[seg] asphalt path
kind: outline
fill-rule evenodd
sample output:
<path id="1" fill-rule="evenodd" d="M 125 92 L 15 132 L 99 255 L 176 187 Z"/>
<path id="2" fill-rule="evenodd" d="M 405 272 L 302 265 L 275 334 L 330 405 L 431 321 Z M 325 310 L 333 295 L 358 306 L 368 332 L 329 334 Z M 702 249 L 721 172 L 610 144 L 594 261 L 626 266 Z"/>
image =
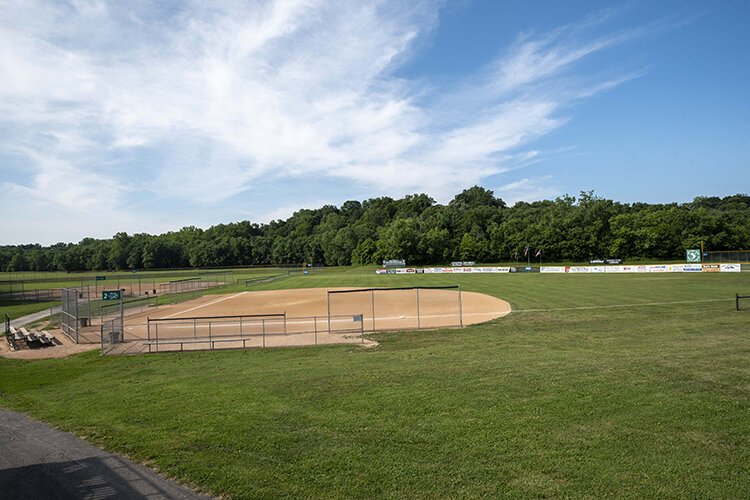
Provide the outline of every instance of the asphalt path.
<path id="1" fill-rule="evenodd" d="M 41 422 L 35 421 L 20 413 L 0 408 L 0 499 L 55 499 L 59 500 L 76 499 L 203 499 L 210 498 L 195 493 L 172 481 L 163 478 L 150 469 L 119 456 L 94 447 L 69 433 L 56 430 Z"/>
<path id="2" fill-rule="evenodd" d="M 16 328 L 18 328 L 25 325 L 45 318 L 60 311 L 62 306 L 56 306 L 49 309 L 45 309 L 41 311 L 24 316 L 19 317 L 11 320 L 11 325 Z"/>

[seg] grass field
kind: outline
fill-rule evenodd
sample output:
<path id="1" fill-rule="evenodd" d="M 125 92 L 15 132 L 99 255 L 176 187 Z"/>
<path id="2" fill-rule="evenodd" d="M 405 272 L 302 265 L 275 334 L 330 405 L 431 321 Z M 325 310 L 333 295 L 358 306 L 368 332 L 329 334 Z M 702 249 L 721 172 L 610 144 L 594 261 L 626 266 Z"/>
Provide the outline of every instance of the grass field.
<path id="1" fill-rule="evenodd" d="M 45 302 L 11 300 L 10 300 L 0 300 L 0 319 L 4 319 L 7 313 L 11 319 L 14 319 L 22 316 L 49 309 L 60 305 L 59 301 Z"/>
<path id="2" fill-rule="evenodd" d="M 292 349 L 209 352 L 130 357 L 100 357 L 95 352 L 66 359 L 25 362 L 0 359 L 0 403 L 75 432 L 110 450 L 120 452 L 205 491 L 237 498 L 280 496 L 311 497 L 639 497 L 696 497 L 747 498 L 750 484 L 750 311 L 734 312 L 734 292 L 750 292 L 750 274 L 538 275 L 374 275 L 371 271 L 354 269 L 287 278 L 250 289 L 334 286 L 394 286 L 453 284 L 507 299 L 517 311 L 504 319 L 464 329 L 378 334 L 379 348 L 364 349 L 345 346 Z"/>

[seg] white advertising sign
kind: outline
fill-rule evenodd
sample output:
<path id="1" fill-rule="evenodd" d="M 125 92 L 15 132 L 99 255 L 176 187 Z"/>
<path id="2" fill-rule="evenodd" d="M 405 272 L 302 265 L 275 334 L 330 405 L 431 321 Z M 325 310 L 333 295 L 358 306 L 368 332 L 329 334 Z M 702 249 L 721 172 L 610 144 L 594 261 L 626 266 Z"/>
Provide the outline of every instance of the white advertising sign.
<path id="1" fill-rule="evenodd" d="M 549 266 L 545 267 L 541 267 L 540 270 L 541 273 L 564 273 L 566 272 L 565 267 L 561 266 Z"/>
<path id="2" fill-rule="evenodd" d="M 741 264 L 737 263 L 738 264 L 720 264 L 720 271 L 723 272 L 741 272 Z"/>

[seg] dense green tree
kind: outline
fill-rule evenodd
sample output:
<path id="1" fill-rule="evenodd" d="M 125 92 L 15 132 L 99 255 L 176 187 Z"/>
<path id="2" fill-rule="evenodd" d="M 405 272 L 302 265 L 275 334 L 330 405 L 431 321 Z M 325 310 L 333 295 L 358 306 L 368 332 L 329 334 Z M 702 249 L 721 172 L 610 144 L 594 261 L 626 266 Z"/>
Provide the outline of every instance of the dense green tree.
<path id="1" fill-rule="evenodd" d="M 37 244 L 0 246 L 0 271 L 89 270 L 287 264 L 304 262 L 329 265 L 372 264 L 388 258 L 404 258 L 410 264 L 445 263 L 454 260 L 499 261 L 522 260 L 527 245 L 533 253 L 542 248 L 546 260 L 582 260 L 607 257 L 676 259 L 683 257 L 685 248 L 697 248 L 702 244 L 709 250 L 750 249 L 750 196 L 742 194 L 724 197 L 698 197 L 686 204 L 622 204 L 596 196 L 593 192 L 530 203 L 519 202 L 510 208 L 490 190 L 474 185 L 456 195 L 447 205 L 441 205 L 425 194 L 408 195 L 398 200 L 386 197 L 346 202 L 339 208 L 329 205 L 314 209 L 301 209 L 287 219 L 261 224 L 245 221 L 216 225 L 205 230 L 191 226 L 159 235 L 117 233 L 110 239 L 85 238 L 78 243 L 59 243 L 46 247 Z"/>

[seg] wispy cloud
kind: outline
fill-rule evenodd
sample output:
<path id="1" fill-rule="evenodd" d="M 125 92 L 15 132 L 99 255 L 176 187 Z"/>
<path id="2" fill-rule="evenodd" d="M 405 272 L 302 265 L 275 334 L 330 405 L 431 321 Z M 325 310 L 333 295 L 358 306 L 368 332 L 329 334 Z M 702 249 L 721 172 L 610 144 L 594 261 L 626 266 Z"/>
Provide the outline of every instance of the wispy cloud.
<path id="1" fill-rule="evenodd" d="M 495 188 L 496 195 L 503 199 L 510 207 L 519 201 L 532 202 L 558 196 L 562 194 L 560 189 L 556 184 L 552 176 L 547 175 L 536 178 L 526 178 L 499 186 Z"/>
<path id="2" fill-rule="evenodd" d="M 5 184 L 3 190 L 21 192 L 74 211 L 108 204 L 117 205 L 137 218 L 137 202 L 144 197 L 178 199 L 188 207 L 212 206 L 252 190 L 258 179 L 286 179 L 312 175 L 341 180 L 382 195 L 426 192 L 442 200 L 464 187 L 508 170 L 533 153 L 530 144 L 567 122 L 566 108 L 578 100 L 641 75 L 637 69 L 603 77 L 573 75 L 574 66 L 591 55 L 641 35 L 640 29 L 600 36 L 587 35 L 593 20 L 536 35 L 526 34 L 478 73 L 443 88 L 426 80 L 410 81 L 396 76 L 396 70 L 416 54 L 417 42 L 438 27 L 438 6 L 432 2 L 351 2 L 320 0 L 248 1 L 120 4 L 91 0 L 59 1 L 10 0 L 0 5 L 0 126 L 0 153 L 15 156 L 28 174 Z"/>

